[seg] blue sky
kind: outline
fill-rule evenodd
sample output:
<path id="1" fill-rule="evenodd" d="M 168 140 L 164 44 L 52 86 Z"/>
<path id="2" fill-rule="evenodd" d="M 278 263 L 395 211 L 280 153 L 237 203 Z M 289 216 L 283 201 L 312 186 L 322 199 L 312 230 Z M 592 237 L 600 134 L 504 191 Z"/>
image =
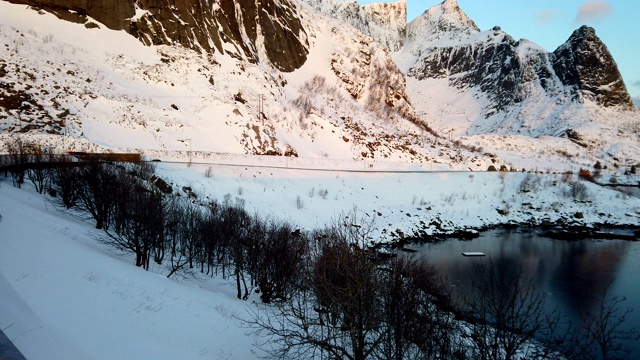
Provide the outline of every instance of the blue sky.
<path id="1" fill-rule="evenodd" d="M 583 25 L 589 25 L 596 29 L 596 33 L 608 47 L 618 65 L 631 96 L 640 100 L 640 37 L 638 33 L 640 29 L 640 2 L 636 0 L 615 0 L 603 1 L 581 0 L 458 0 L 458 4 L 469 17 L 474 20 L 482 31 L 498 25 L 515 39 L 525 38 L 538 44 L 551 52 L 567 40 L 574 30 Z M 409 22 L 427 9 L 442 2 L 444 0 L 407 0 Z M 360 4 L 376 2 L 395 2 L 379 0 L 358 0 Z"/>

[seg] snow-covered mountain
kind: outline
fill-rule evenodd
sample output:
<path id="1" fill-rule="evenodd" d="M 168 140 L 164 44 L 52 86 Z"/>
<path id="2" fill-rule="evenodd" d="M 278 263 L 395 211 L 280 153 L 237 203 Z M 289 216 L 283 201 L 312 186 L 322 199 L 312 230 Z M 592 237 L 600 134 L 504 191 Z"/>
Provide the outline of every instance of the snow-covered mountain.
<path id="1" fill-rule="evenodd" d="M 356 0 L 301 0 L 315 10 L 345 22 L 350 25 L 356 28 L 364 34 L 371 36 L 375 41 L 385 46 L 389 51 L 394 52 L 400 50 L 404 44 L 406 35 L 407 19 L 407 9 L 405 0 L 400 0 L 393 2 L 384 2 L 360 5 Z"/>
<path id="2" fill-rule="evenodd" d="M 360 6 L 356 1 L 314 0 L 173 1 L 160 7 L 155 1 L 0 0 L 0 38 L 6 50 L 0 61 L 0 138 L 14 132 L 27 133 L 50 145 L 88 149 L 105 148 L 138 149 L 148 152 L 191 151 L 281 155 L 308 157 L 391 160 L 418 163 L 441 163 L 457 169 L 485 169 L 492 161 L 484 152 L 494 153 L 515 167 L 531 167 L 534 154 L 549 156 L 564 154 L 559 159 L 575 164 L 591 164 L 596 159 L 627 164 L 640 162 L 640 117 L 629 96 L 612 57 L 591 28 L 581 27 L 553 54 L 526 40 L 516 41 L 497 27 L 482 32 L 453 0 L 436 5 L 407 25 L 405 1 Z"/>
<path id="3" fill-rule="evenodd" d="M 517 41 L 497 27 L 482 32 L 453 0 L 447 0 L 430 9 L 411 23 L 407 29 L 407 41 L 402 49 L 394 54 L 394 58 L 408 78 L 409 95 L 415 108 L 429 120 L 432 127 L 441 132 L 448 130 L 468 141 L 489 135 L 501 134 L 508 137 L 508 142 L 519 141 L 512 136 L 543 137 L 567 137 L 571 134 L 581 137 L 581 145 L 603 157 L 610 156 L 627 160 L 636 159 L 640 119 L 628 93 L 616 64 L 606 47 L 596 35 L 594 29 L 584 26 L 576 30 L 565 43 L 552 53 L 525 39 Z M 631 150 L 619 152 L 612 147 Z"/>
<path id="4" fill-rule="evenodd" d="M 409 64 L 408 75 L 419 80 L 430 79 L 447 79 L 451 87 L 459 89 L 477 88 L 492 100 L 484 114 L 488 118 L 499 112 L 508 112 L 513 105 L 540 96 L 582 104 L 586 99 L 601 107 L 618 107 L 624 110 L 632 110 L 632 102 L 614 60 L 603 43 L 596 35 L 594 29 L 584 26 L 575 31 L 567 42 L 551 54 L 525 39 L 516 41 L 498 27 L 482 32 L 475 25 L 457 5 L 456 0 L 447 0 L 439 6 L 430 9 L 410 25 L 407 45 L 399 57 L 414 56 L 414 64 Z"/>

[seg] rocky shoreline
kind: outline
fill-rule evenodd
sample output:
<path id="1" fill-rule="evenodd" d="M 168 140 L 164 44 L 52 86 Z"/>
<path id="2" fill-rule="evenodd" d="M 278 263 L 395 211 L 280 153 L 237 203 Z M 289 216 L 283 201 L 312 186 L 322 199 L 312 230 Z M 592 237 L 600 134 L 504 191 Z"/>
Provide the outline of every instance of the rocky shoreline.
<path id="1" fill-rule="evenodd" d="M 640 241 L 640 226 L 602 223 L 587 225 L 560 225 L 556 224 L 548 225 L 542 224 L 534 225 L 527 223 L 518 223 L 510 222 L 491 226 L 486 226 L 478 228 L 466 227 L 444 232 L 437 232 L 429 234 L 423 231 L 416 232 L 412 235 L 398 236 L 397 232 L 391 234 L 395 237 L 390 241 L 375 243 L 372 247 L 375 249 L 404 249 L 405 245 L 420 243 L 437 243 L 450 240 L 463 240 L 470 241 L 479 237 L 484 232 L 495 229 L 522 229 L 528 232 L 538 232 L 540 236 L 555 240 L 572 241 L 577 241 L 590 239 L 601 240 L 615 240 Z"/>

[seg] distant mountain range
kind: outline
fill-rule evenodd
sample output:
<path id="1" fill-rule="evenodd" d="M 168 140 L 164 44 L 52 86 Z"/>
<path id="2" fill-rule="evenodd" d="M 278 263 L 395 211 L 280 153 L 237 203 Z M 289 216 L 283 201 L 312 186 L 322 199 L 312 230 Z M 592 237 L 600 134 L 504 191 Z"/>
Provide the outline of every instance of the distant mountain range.
<path id="1" fill-rule="evenodd" d="M 26 14 L 53 14 L 63 21 L 73 22 L 84 40 L 104 41 L 99 58 L 92 60 L 66 53 L 43 56 L 40 52 L 61 40 L 76 49 L 85 49 L 88 45 L 70 42 L 52 29 L 40 29 L 31 15 L 14 31 L 5 25 L 1 31 L 8 52 L 0 61 L 0 135 L 18 132 L 47 135 L 55 143 L 55 135 L 66 134 L 89 146 L 172 150 L 185 150 L 186 139 L 202 151 L 434 162 L 473 169 L 490 162 L 485 152 L 519 154 L 519 142 L 534 143 L 537 152 L 570 153 L 571 162 L 640 163 L 640 115 L 628 92 L 614 60 L 592 27 L 582 26 L 552 53 L 525 39 L 516 41 L 498 27 L 481 31 L 454 0 L 446 0 L 407 24 L 405 1 L 358 6 L 356 1 L 318 0 L 226 0 L 170 1 L 170 6 L 158 6 L 155 1 L 134 0 L 9 0 L 13 3 L 30 5 L 28 9 L 5 2 L 1 7 Z M 123 32 L 149 50 L 135 50 L 100 38 L 106 29 Z M 130 52 L 147 51 L 149 57 L 139 61 Z M 79 64 L 76 69 L 60 70 L 71 62 Z M 25 36 L 40 39 L 16 45 Z M 127 83 L 113 87 L 115 77 Z"/>

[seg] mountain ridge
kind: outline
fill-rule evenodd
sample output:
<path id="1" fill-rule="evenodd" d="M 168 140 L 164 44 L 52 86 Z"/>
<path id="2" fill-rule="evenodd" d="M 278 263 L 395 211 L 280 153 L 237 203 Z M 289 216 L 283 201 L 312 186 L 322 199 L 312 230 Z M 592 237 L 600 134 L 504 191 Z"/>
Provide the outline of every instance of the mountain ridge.
<path id="1" fill-rule="evenodd" d="M 437 161 L 460 167 L 476 169 L 488 161 L 486 155 L 467 151 L 471 148 L 493 151 L 497 143 L 482 136 L 556 136 L 552 146 L 581 154 L 573 160 L 597 158 L 639 160 L 637 110 L 629 106 L 631 100 L 621 78 L 611 77 L 612 72 L 592 73 L 579 56 L 565 62 L 553 61 L 561 58 L 526 40 L 516 41 L 498 27 L 481 32 L 455 1 L 448 0 L 431 8 L 407 26 L 397 19 L 407 15 L 405 1 L 359 7 L 351 1 L 341 4 L 345 12 L 334 12 L 331 20 L 322 16 L 337 3 L 326 0 L 248 2 L 249 12 L 242 14 L 223 0 L 218 8 L 203 0 L 197 3 L 212 8 L 204 12 L 174 1 L 175 8 L 157 9 L 152 1 L 136 2 L 134 15 L 126 21 L 104 20 L 112 26 L 129 27 L 127 32 L 151 47 L 149 59 L 137 64 L 133 58 L 113 56 L 108 49 L 102 62 L 110 67 L 91 70 L 94 74 L 134 70 L 128 76 L 151 93 L 186 94 L 197 101 L 177 98 L 172 102 L 152 96 L 139 95 L 147 105 L 119 99 L 133 95 L 111 94 L 116 88 L 70 69 L 80 79 L 60 78 L 72 94 L 83 88 L 83 92 L 70 96 L 40 82 L 37 67 L 52 67 L 32 59 L 36 88 L 22 88 L 14 72 L 20 65 L 0 64 L 6 94 L 22 104 L 5 109 L 0 131 L 6 134 L 14 131 L 65 134 L 83 135 L 89 142 L 114 147 L 132 147 L 128 142 L 105 139 L 98 131 L 101 123 L 120 124 L 117 133 L 126 134 L 126 128 L 133 127 L 147 138 L 145 147 L 184 149 L 196 142 L 199 149 L 260 154 L 389 159 L 402 159 L 416 163 Z M 102 24 L 89 11 L 48 9 L 61 18 L 76 13 L 89 34 Z M 200 32 L 184 32 L 189 22 L 180 23 L 192 11 L 205 14 L 199 21 L 212 17 Z M 606 47 L 591 37 L 570 54 L 576 56 L 594 47 L 606 56 Z M 569 129 L 586 138 L 587 150 L 574 149 L 566 135 Z M 554 65 L 559 69 L 576 69 L 577 76 L 557 76 Z M 114 109 L 109 115 L 96 109 L 107 106 Z M 600 55 L 599 69 L 611 59 Z M 347 24 L 337 14 L 348 16 L 355 24 Z M 609 96 L 608 85 L 618 91 L 618 96 Z M 215 143 L 206 142 L 203 133 L 210 133 Z M 25 43 L 10 54 L 20 55 Z M 6 42 L 21 42 L 13 34 Z M 175 28 L 164 24 L 173 22 L 183 24 Z M 36 114 L 40 118 L 21 124 Z M 458 144 L 448 142 L 455 135 Z M 44 43 L 47 35 L 37 34 Z M 212 130 L 197 132 L 208 125 Z M 611 136 L 598 136 L 604 131 Z M 83 106 L 72 105 L 78 100 Z"/>

